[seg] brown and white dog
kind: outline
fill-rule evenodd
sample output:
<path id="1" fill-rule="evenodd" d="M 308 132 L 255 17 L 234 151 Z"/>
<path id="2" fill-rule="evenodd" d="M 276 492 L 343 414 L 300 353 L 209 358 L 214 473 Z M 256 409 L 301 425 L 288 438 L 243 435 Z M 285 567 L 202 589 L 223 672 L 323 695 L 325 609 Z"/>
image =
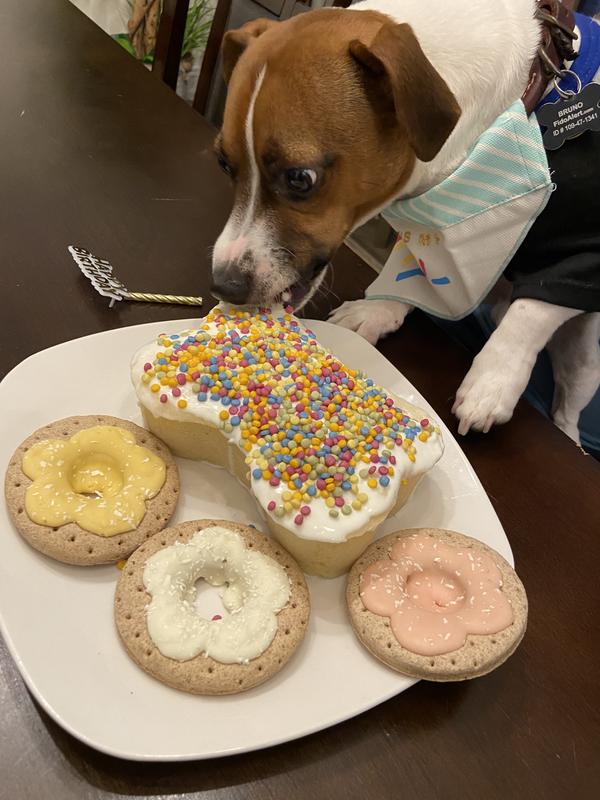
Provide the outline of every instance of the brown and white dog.
<path id="1" fill-rule="evenodd" d="M 540 37 L 539 23 L 534 17 L 534 0 L 471 0 L 371 0 L 346 9 L 318 9 L 280 23 L 259 19 L 225 35 L 223 61 L 228 93 L 223 125 L 216 144 L 220 164 L 235 182 L 235 207 L 213 250 L 213 294 L 226 302 L 268 305 L 282 300 L 300 309 L 321 284 L 330 260 L 347 235 L 398 197 L 420 194 L 449 175 L 488 126 L 523 93 Z M 578 416 L 600 382 L 599 316 L 527 298 L 512 302 L 458 390 L 454 407 L 461 433 L 507 421 L 526 386 L 537 354 L 550 340 L 556 384 L 554 421 L 576 441 Z M 361 300 L 341 306 L 331 320 L 359 332 L 372 342 L 398 328 L 411 307 L 396 301 Z"/>

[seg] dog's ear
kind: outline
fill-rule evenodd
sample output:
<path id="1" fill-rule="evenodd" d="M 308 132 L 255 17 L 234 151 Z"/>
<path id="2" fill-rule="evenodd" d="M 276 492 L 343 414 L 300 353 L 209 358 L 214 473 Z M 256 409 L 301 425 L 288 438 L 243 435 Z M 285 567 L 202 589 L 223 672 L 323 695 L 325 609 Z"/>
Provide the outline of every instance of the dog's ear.
<path id="1" fill-rule="evenodd" d="M 404 130 L 415 155 L 422 161 L 431 161 L 437 154 L 454 128 L 461 114 L 461 110 L 454 96 L 445 82 L 424 54 L 409 24 L 394 24 L 390 22 L 383 25 L 369 47 L 357 39 L 350 43 L 350 54 L 366 73 L 366 78 L 379 95 L 383 89 L 392 100 L 396 117 Z"/>
<path id="2" fill-rule="evenodd" d="M 261 35 L 267 30 L 277 24 L 277 21 L 262 18 L 248 22 L 238 29 L 229 31 L 225 34 L 222 44 L 222 56 L 223 72 L 226 83 L 229 83 L 230 78 L 234 68 L 239 58 L 252 41 Z"/>

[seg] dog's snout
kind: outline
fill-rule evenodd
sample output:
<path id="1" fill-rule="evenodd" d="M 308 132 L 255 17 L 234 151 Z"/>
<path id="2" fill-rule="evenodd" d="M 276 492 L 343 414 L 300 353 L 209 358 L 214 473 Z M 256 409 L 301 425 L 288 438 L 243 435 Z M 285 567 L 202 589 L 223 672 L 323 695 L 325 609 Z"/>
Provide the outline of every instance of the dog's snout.
<path id="1" fill-rule="evenodd" d="M 211 294 L 219 300 L 236 304 L 245 304 L 249 297 L 251 286 L 251 275 L 247 272 L 242 272 L 237 264 L 231 264 L 224 269 L 216 272 L 213 276 L 213 282 L 211 288 Z"/>
<path id="2" fill-rule="evenodd" d="M 244 236 L 240 236 L 230 241 L 220 243 L 218 252 L 219 256 L 223 261 L 230 262 L 239 261 L 246 252 L 248 247 L 248 238 Z"/>

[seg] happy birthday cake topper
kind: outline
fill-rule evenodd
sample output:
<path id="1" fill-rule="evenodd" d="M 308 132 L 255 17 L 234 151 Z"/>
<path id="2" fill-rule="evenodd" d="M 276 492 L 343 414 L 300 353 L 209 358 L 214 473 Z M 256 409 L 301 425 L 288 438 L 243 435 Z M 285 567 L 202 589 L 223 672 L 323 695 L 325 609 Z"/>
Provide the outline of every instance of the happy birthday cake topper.
<path id="1" fill-rule="evenodd" d="M 79 269 L 89 280 L 98 293 L 110 299 L 109 307 L 113 306 L 116 301 L 120 301 L 124 299 L 141 302 L 179 304 L 199 306 L 203 303 L 202 297 L 194 296 L 171 295 L 145 292 L 130 292 L 122 282 L 114 275 L 113 266 L 109 261 L 96 256 L 86 249 L 75 246 L 69 246 L 68 249 Z"/>

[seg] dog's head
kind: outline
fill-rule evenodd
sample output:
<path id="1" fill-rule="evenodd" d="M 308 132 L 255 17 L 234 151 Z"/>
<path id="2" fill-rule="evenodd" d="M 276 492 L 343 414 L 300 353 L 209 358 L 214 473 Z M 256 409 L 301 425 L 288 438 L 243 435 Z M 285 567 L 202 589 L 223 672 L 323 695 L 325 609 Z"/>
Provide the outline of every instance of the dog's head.
<path id="1" fill-rule="evenodd" d="M 402 190 L 417 160 L 430 161 L 436 156 L 455 125 L 461 112 L 451 91 L 424 54 L 410 27 L 371 11 L 320 10 L 303 14 L 281 24 L 259 19 L 225 35 L 223 46 L 223 61 L 228 90 L 223 126 L 216 143 L 218 159 L 235 184 L 235 200 L 231 215 L 215 246 L 213 264 L 213 294 L 226 301 L 267 305 L 284 300 L 299 309 L 313 293 L 324 276 L 329 261 L 348 233 L 379 211 Z"/>

